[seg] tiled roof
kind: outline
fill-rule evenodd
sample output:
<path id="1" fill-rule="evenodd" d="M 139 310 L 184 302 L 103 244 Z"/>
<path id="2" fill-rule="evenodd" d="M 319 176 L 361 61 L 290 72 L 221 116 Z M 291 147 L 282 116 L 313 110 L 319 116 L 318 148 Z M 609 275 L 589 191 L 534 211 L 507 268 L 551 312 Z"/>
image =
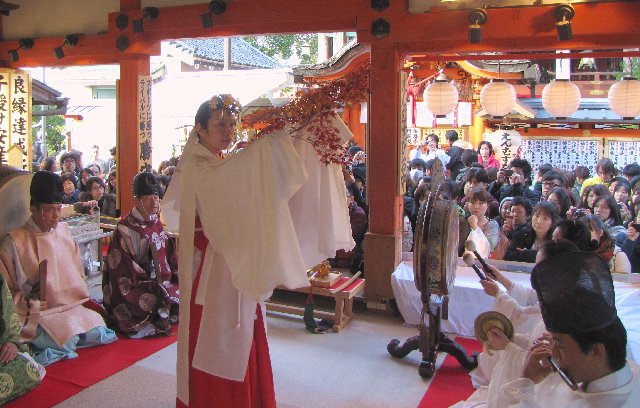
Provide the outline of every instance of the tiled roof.
<path id="1" fill-rule="evenodd" d="M 233 37 L 231 40 L 231 64 L 259 68 L 281 68 L 284 66 L 254 47 L 241 38 Z M 205 39 L 184 39 L 171 41 L 171 44 L 194 54 L 194 57 L 200 58 L 206 60 L 222 62 L 224 57 L 223 42 L 223 38 L 209 38 Z"/>
<path id="2" fill-rule="evenodd" d="M 614 123 L 623 121 L 610 107 L 609 103 L 607 98 L 582 98 L 578 110 L 564 121 L 581 122 L 610 122 Z M 543 119 L 548 120 L 553 119 L 543 107 L 541 98 L 521 98 L 520 101 L 526 104 L 531 108 L 536 111 L 535 119 Z"/>

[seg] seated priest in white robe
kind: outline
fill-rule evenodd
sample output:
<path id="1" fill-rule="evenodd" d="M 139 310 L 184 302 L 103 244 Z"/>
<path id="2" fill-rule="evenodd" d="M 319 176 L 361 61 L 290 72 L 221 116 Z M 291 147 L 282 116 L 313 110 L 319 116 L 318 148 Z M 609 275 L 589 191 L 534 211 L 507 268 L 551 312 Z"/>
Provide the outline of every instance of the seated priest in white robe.
<path id="1" fill-rule="evenodd" d="M 529 350 L 520 378 L 503 385 L 498 396 L 496 406 L 535 407 L 636 407 L 640 398 L 640 382 L 637 371 L 631 368 L 626 358 L 627 337 L 625 328 L 617 315 L 613 283 L 608 265 L 593 253 L 578 252 L 551 257 L 538 264 L 531 273 L 532 286 L 537 292 L 545 325 L 550 336 L 548 341 L 542 340 Z M 554 373 L 550 358 L 555 360 L 565 379 L 561 381 L 559 373 Z"/>
<path id="2" fill-rule="evenodd" d="M 521 352 L 526 352 L 534 340 L 544 332 L 544 326 L 540 312 L 540 308 L 535 291 L 531 288 L 512 281 L 498 270 L 494 265 L 488 265 L 492 270 L 496 280 L 490 279 L 480 282 L 486 294 L 495 298 L 492 310 L 502 313 L 511 321 L 514 329 L 514 338 L 512 346 L 519 347 Z M 489 385 L 490 378 L 496 384 L 496 376 L 493 372 L 497 364 L 505 365 L 499 362 L 503 358 L 502 354 L 503 347 L 497 348 L 493 347 L 493 351 L 488 353 L 484 351 L 478 355 L 478 366 L 469 373 L 474 387 L 478 388 Z M 579 250 L 573 243 L 567 240 L 562 239 L 555 241 L 547 241 L 539 248 L 535 261 L 540 262 L 549 257 L 565 253 L 579 252 Z M 503 372 L 501 383 L 505 382 L 505 378 L 511 380 L 518 377 L 505 377 Z M 503 292 L 499 287 L 498 282 L 507 290 Z M 513 369 L 519 371 L 521 366 Z M 513 362 L 507 363 L 513 366 Z M 524 360 L 520 359 L 521 365 Z"/>
<path id="3" fill-rule="evenodd" d="M 64 194 L 60 175 L 42 170 L 34 175 L 30 187 L 31 202 L 30 206 L 31 216 L 23 226 L 9 233 L 0 247 L 0 269 L 11 291 L 22 328 L 21 340 L 30 343 L 36 361 L 45 366 L 63 359 L 75 358 L 77 348 L 110 343 L 117 339 L 115 333 L 106 327 L 103 319 L 98 313 L 83 306 L 89 297 L 79 250 L 72 238 L 67 224 L 60 221 L 62 201 Z"/>

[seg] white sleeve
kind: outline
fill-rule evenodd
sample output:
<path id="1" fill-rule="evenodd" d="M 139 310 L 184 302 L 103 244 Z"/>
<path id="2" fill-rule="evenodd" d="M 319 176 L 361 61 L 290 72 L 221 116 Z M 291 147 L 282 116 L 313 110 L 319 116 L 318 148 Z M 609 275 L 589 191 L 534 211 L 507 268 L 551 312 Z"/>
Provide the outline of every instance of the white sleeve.
<path id="1" fill-rule="evenodd" d="M 537 296 L 536 292 L 530 287 L 527 287 L 515 281 L 511 288 L 507 288 L 509 294 L 522 306 L 532 306 L 538 303 Z"/>
<path id="2" fill-rule="evenodd" d="M 497 400 L 496 407 L 508 407 L 531 408 L 537 408 L 540 406 L 537 402 L 535 396 L 535 385 L 532 380 L 524 378 L 519 378 L 503 385 L 502 384 Z"/>
<path id="3" fill-rule="evenodd" d="M 612 272 L 623 273 L 631 273 L 631 265 L 629 260 L 626 254 L 620 249 L 614 256 L 614 263 Z"/>
<path id="4" fill-rule="evenodd" d="M 208 186 L 196 189 L 196 196 L 200 205 L 198 210 L 204 233 L 213 247 L 222 254 L 229 268 L 234 286 L 248 298 L 260 301 L 278 285 L 294 288 L 308 286 L 308 281 L 288 203 L 293 194 L 301 187 L 306 178 L 306 173 L 289 137 L 285 132 L 270 134 L 256 141 L 235 156 L 229 158 L 217 166 L 202 167 L 199 176 Z"/>
<path id="5" fill-rule="evenodd" d="M 474 230 L 472 229 L 468 236 L 468 239 L 472 240 L 475 244 L 477 251 L 483 258 L 488 259 L 491 251 L 491 246 L 487 238 L 483 232 L 481 228 L 477 228 Z"/>

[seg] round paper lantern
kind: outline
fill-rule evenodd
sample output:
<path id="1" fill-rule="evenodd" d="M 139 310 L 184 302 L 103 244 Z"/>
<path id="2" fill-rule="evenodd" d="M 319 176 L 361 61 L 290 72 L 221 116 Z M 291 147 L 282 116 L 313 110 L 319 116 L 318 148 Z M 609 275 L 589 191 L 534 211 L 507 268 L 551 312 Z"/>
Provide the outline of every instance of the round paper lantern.
<path id="1" fill-rule="evenodd" d="M 500 162 L 501 167 L 507 167 L 513 158 L 519 157 L 521 152 L 521 136 L 518 131 L 514 130 L 512 126 L 502 125 L 498 129 L 487 136 L 487 140 L 493 145 L 496 159 Z"/>
<path id="2" fill-rule="evenodd" d="M 425 89 L 423 97 L 427 110 L 428 110 L 437 117 L 443 117 L 452 112 L 456 108 L 458 101 L 458 91 L 456 87 L 445 79 L 439 77 Z"/>
<path id="3" fill-rule="evenodd" d="M 581 98 L 579 87 L 566 79 L 557 79 L 546 85 L 542 92 L 542 103 L 545 110 L 552 116 L 558 118 L 567 118 L 577 111 L 579 107 Z"/>
<path id="4" fill-rule="evenodd" d="M 483 109 L 490 115 L 494 117 L 501 117 L 510 113 L 516 105 L 517 99 L 516 92 L 513 86 L 501 79 L 496 79 L 485 85 L 484 85 L 480 93 L 480 103 Z"/>
<path id="5" fill-rule="evenodd" d="M 613 84 L 609 89 L 608 98 L 609 104 L 612 110 L 622 118 L 630 121 L 640 114 L 640 81 L 631 77 L 625 77 L 624 79 Z"/>

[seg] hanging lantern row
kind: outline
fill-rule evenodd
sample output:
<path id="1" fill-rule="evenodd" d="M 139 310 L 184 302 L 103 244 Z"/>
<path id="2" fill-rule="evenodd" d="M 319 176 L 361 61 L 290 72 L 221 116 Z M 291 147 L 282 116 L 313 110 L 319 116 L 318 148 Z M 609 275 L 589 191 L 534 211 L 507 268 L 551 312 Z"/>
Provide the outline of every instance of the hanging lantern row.
<path id="1" fill-rule="evenodd" d="M 631 120 L 640 114 L 640 80 L 633 78 L 627 77 L 622 80 L 615 83 L 609 88 L 608 97 L 609 104 L 612 110 L 621 117 L 626 120 Z"/>
<path id="2" fill-rule="evenodd" d="M 428 110 L 437 117 L 444 117 L 456 108 L 458 101 L 458 91 L 456 87 L 448 81 L 446 75 L 439 75 L 425 90 L 423 96 L 427 111 Z"/>
<path id="3" fill-rule="evenodd" d="M 493 117 L 502 117 L 512 112 L 516 105 L 517 101 L 517 97 L 515 89 L 512 85 L 506 82 L 502 79 L 496 79 L 482 87 L 480 94 L 480 103 L 482 107 L 487 113 Z"/>
<path id="4" fill-rule="evenodd" d="M 579 87 L 566 79 L 556 79 L 545 86 L 542 92 L 542 103 L 544 108 L 552 117 L 565 119 L 569 117 L 578 110 L 581 98 Z"/>
<path id="5" fill-rule="evenodd" d="M 581 99 L 579 87 L 566 79 L 557 79 L 546 85 L 542 92 L 542 103 L 544 108 L 552 117 L 565 119 L 569 117 L 578 110 Z M 609 90 L 608 99 L 611 109 L 624 120 L 630 120 L 640 115 L 640 80 L 628 77 L 613 84 Z M 480 95 L 480 103 L 485 112 L 493 117 L 502 117 L 513 111 L 517 103 L 516 91 L 512 85 L 501 79 L 495 79 L 483 86 Z M 458 104 L 458 92 L 456 87 L 447 80 L 446 76 L 441 75 L 424 90 L 424 99 L 427 109 L 437 117 L 443 117 L 452 112 Z"/>

